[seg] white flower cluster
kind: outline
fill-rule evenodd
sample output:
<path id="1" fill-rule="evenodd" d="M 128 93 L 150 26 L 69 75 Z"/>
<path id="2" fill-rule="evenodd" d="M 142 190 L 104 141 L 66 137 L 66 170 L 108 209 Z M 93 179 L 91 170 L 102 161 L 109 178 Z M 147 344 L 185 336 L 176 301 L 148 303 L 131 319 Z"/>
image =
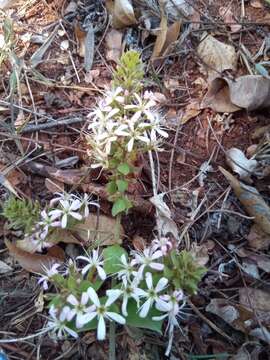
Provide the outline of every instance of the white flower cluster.
<path id="1" fill-rule="evenodd" d="M 78 336 L 77 332 L 69 328 L 67 322 L 74 320 L 77 331 L 95 318 L 97 319 L 97 339 L 101 340 L 105 339 L 106 333 L 106 320 L 110 321 L 114 321 L 120 324 L 125 324 L 128 313 L 128 303 L 130 299 L 134 299 L 137 306 L 138 315 L 142 318 L 146 318 L 153 307 L 159 310 L 163 315 L 151 317 L 157 321 L 167 318 L 168 322 L 167 328 L 170 338 L 173 338 L 174 327 L 179 327 L 178 320 L 180 311 L 185 304 L 185 298 L 182 290 L 180 289 L 167 293 L 168 283 L 168 279 L 164 277 L 160 278 L 154 287 L 154 284 L 152 272 L 164 270 L 163 257 L 165 244 L 167 249 L 172 246 L 168 239 L 166 245 L 164 238 L 160 244 L 157 240 L 153 241 L 152 245 L 141 252 L 137 251 L 132 251 L 132 258 L 129 262 L 124 254 L 120 257 L 119 266 L 121 268 L 115 275 L 122 287 L 106 290 L 106 300 L 101 302 L 95 290 L 91 287 L 81 294 L 79 299 L 71 293 L 65 300 L 65 304 L 59 310 L 52 306 L 50 310 L 51 319 L 49 325 L 58 336 L 62 336 L 67 333 L 75 337 Z M 102 281 L 106 280 L 107 275 L 104 269 L 104 261 L 102 256 L 97 249 L 92 251 L 84 256 L 80 256 L 76 259 L 79 263 L 83 262 L 86 264 L 82 267 L 76 267 L 83 277 L 89 272 L 93 275 L 97 275 Z M 48 276 L 43 276 L 39 282 L 46 282 L 46 288 L 48 287 L 47 282 L 55 273 L 56 266 L 52 270 L 48 271 Z M 116 301 L 120 302 L 121 308 L 121 313 L 113 312 L 110 306 Z"/>
<path id="2" fill-rule="evenodd" d="M 90 154 L 94 153 L 96 163 L 91 167 L 99 167 L 108 168 L 109 155 L 111 155 L 112 148 L 115 144 L 128 152 L 136 151 L 139 152 L 145 147 L 148 149 L 157 148 L 159 141 L 158 136 L 168 137 L 167 132 L 163 130 L 160 124 L 160 116 L 158 112 L 154 110 L 156 103 L 153 93 L 147 92 L 141 97 L 136 93 L 131 95 L 125 92 L 121 87 L 117 87 L 114 91 L 107 92 L 106 96 L 100 101 L 97 108 L 88 115 L 92 121 L 89 127 L 90 133 L 89 138 L 89 142 L 92 148 Z"/>
<path id="3" fill-rule="evenodd" d="M 45 241 L 51 229 L 58 227 L 63 229 L 67 228 L 69 220 L 73 218 L 74 219 L 80 221 L 89 216 L 89 206 L 93 205 L 98 207 L 99 205 L 91 200 L 91 196 L 87 194 L 80 196 L 73 194 L 56 193 L 55 199 L 54 197 L 50 202 L 48 211 L 43 210 L 40 215 L 40 221 L 36 225 L 31 235 L 26 235 L 33 248 L 37 251 L 42 251 L 43 248 L 49 247 L 53 245 L 53 244 Z"/>

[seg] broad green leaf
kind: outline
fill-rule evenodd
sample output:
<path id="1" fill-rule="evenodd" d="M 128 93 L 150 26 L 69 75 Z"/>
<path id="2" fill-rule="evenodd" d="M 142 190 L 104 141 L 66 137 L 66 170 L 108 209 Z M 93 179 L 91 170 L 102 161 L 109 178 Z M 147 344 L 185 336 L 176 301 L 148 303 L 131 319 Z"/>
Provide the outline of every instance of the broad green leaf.
<path id="1" fill-rule="evenodd" d="M 152 317 L 162 315 L 160 312 L 155 309 L 151 309 L 146 318 L 143 318 L 139 317 L 138 310 L 136 302 L 132 299 L 130 299 L 127 308 L 128 315 L 126 318 L 126 323 L 127 325 L 136 327 L 141 328 L 149 329 L 157 332 L 161 334 L 162 332 L 162 328 L 163 320 L 161 321 L 156 321 L 152 320 Z"/>
<path id="2" fill-rule="evenodd" d="M 73 290 L 75 290 L 77 286 L 77 284 L 76 279 L 71 276 L 70 276 L 67 281 L 67 283 L 68 289 Z"/>
<path id="3" fill-rule="evenodd" d="M 108 247 L 103 250 L 104 264 L 104 269 L 107 274 L 114 273 L 115 273 L 122 269 L 120 258 L 123 254 L 127 257 L 127 253 L 125 249 L 118 245 L 114 245 Z"/>
<path id="4" fill-rule="evenodd" d="M 127 209 L 126 206 L 126 202 L 124 198 L 120 198 L 116 200 L 113 205 L 112 210 L 112 215 L 115 216 L 120 213 L 125 211 Z"/>
<path id="5" fill-rule="evenodd" d="M 120 173 L 124 175 L 128 175 L 129 174 L 131 169 L 130 170 L 130 166 L 126 163 L 124 163 L 120 164 L 117 168 L 117 169 Z"/>
<path id="6" fill-rule="evenodd" d="M 115 181 L 110 181 L 106 186 L 107 192 L 112 195 L 116 193 L 117 191 L 117 185 Z"/>
<path id="7" fill-rule="evenodd" d="M 116 182 L 118 190 L 123 193 L 127 190 L 128 186 L 128 182 L 125 180 L 117 180 Z"/>
<path id="8" fill-rule="evenodd" d="M 93 282 L 91 282 L 87 280 L 83 280 L 80 284 L 79 287 L 79 291 L 82 292 L 86 292 L 89 287 L 91 287 L 96 291 L 98 291 L 102 285 L 103 283 L 103 281 L 99 279 L 97 279 Z"/>

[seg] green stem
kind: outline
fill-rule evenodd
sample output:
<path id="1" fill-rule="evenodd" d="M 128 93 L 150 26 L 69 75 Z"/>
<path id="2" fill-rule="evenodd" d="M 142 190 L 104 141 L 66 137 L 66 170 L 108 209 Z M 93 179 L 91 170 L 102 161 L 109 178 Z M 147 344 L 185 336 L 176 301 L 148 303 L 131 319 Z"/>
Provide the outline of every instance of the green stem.
<path id="1" fill-rule="evenodd" d="M 119 243 L 120 234 L 121 218 L 121 214 L 118 214 L 116 217 L 115 231 L 114 234 L 115 242 L 118 243 Z"/>

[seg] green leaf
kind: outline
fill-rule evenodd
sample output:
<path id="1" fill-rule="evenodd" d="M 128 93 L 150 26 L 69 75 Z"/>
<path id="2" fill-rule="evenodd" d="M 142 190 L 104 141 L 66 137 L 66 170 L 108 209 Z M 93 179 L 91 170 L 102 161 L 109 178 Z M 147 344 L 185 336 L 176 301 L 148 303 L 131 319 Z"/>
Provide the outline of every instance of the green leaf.
<path id="1" fill-rule="evenodd" d="M 107 274 L 114 273 L 115 273 L 122 269 L 120 258 L 123 254 L 127 257 L 127 253 L 125 249 L 118 245 L 114 245 L 108 247 L 103 250 L 104 264 L 104 269 Z"/>
<path id="2" fill-rule="evenodd" d="M 98 291 L 102 285 L 103 283 L 103 281 L 99 279 L 97 279 L 93 282 L 91 282 L 87 280 L 83 280 L 80 284 L 79 287 L 79 291 L 82 292 L 86 292 L 89 287 L 91 287 L 96 291 Z"/>
<path id="3" fill-rule="evenodd" d="M 77 286 L 77 284 L 76 279 L 71 276 L 70 276 L 67 281 L 67 283 L 68 289 L 73 290 L 75 290 Z"/>
<path id="4" fill-rule="evenodd" d="M 123 193 L 127 190 L 128 186 L 128 182 L 125 180 L 117 180 L 116 182 L 118 190 Z"/>
<path id="5" fill-rule="evenodd" d="M 124 163 L 120 164 L 117 168 L 117 169 L 120 173 L 124 175 L 128 175 L 129 174 L 131 170 L 129 165 L 127 163 Z"/>
<path id="6" fill-rule="evenodd" d="M 127 209 L 126 204 L 126 202 L 124 198 L 120 198 L 116 200 L 113 205 L 112 210 L 112 215 L 115 216 L 120 213 L 125 211 Z"/>
<path id="7" fill-rule="evenodd" d="M 111 182 L 107 183 L 106 188 L 107 192 L 112 195 L 116 193 L 117 191 L 117 185 L 115 181 L 109 181 Z"/>
<path id="8" fill-rule="evenodd" d="M 146 318 L 143 318 L 139 317 L 138 312 L 137 304 L 136 304 L 135 300 L 131 299 L 128 303 L 127 309 L 128 315 L 126 318 L 126 323 L 127 325 L 136 327 L 141 328 L 149 329 L 157 332 L 162 335 L 162 328 L 163 320 L 159 321 L 156 321 L 152 320 L 152 317 L 161 315 L 161 313 L 155 309 L 151 309 L 148 314 Z"/>

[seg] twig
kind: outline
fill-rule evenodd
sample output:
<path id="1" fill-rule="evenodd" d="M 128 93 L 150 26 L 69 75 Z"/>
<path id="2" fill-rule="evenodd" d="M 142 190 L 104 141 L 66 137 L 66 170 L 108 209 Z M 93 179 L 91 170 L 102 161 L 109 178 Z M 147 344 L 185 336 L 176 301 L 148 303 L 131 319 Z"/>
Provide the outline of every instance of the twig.
<path id="1" fill-rule="evenodd" d="M 178 123 L 174 139 L 173 146 L 172 151 L 171 149 L 171 154 L 169 166 L 169 180 L 168 178 L 169 186 L 169 191 L 173 190 L 172 189 L 172 168 L 174 156 L 175 150 L 176 144 L 177 146 L 178 135 L 179 133 L 182 120 L 182 115 L 180 115 L 180 120 L 179 118 Z"/>
<path id="2" fill-rule="evenodd" d="M 75 118 L 64 119 L 60 120 L 50 121 L 46 123 L 38 124 L 28 125 L 21 130 L 20 129 L 20 133 L 26 133 L 41 130 L 52 128 L 58 126 L 64 125 L 68 125 L 78 123 L 85 121 L 85 119 L 81 117 L 73 117 Z"/>

